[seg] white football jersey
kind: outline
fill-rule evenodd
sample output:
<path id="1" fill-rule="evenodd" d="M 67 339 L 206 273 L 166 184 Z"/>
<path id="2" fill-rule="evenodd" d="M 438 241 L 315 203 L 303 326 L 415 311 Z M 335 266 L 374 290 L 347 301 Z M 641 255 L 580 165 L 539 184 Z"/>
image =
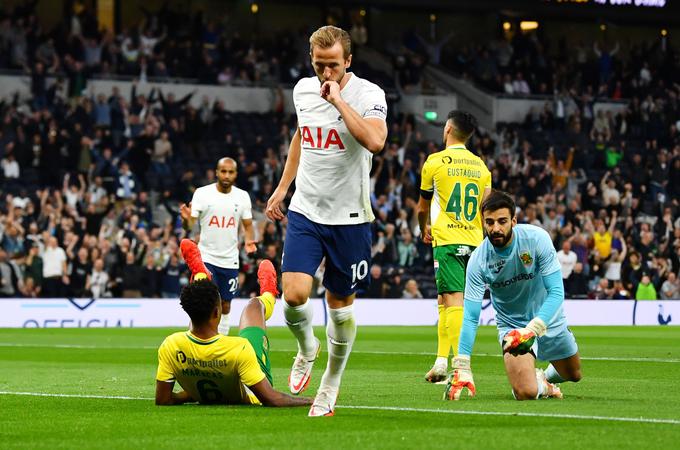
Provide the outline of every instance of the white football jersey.
<path id="1" fill-rule="evenodd" d="M 370 200 L 370 172 L 373 154 L 356 141 L 348 130 L 338 110 L 320 96 L 321 83 L 317 77 L 302 78 L 295 86 L 293 94 L 301 140 L 301 155 L 296 177 L 296 189 L 288 209 L 304 215 L 313 222 L 329 225 L 359 224 L 374 220 Z M 384 91 L 375 84 L 351 74 L 347 83 L 341 91 L 342 98 L 363 118 L 373 117 L 386 120 L 387 109 Z"/>
<path id="2" fill-rule="evenodd" d="M 239 268 L 238 245 L 238 232 L 241 220 L 252 218 L 251 201 L 247 192 L 232 185 L 231 192 L 225 194 L 218 191 L 215 183 L 198 188 L 195 192 L 192 199 L 191 212 L 192 217 L 199 218 L 200 232 L 200 238 L 198 246 L 201 252 L 203 261 L 222 268 Z"/>

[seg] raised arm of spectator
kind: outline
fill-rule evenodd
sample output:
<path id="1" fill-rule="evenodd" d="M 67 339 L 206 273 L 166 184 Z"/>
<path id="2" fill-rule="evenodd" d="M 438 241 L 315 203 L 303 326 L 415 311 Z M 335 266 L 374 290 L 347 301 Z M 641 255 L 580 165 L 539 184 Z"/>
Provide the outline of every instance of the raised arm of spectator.
<path id="1" fill-rule="evenodd" d="M 622 250 L 619 256 L 619 262 L 624 262 L 627 255 L 627 252 L 628 250 L 625 238 L 623 239 L 621 239 Z"/>
<path id="2" fill-rule="evenodd" d="M 606 188 L 610 173 L 608 170 L 603 176 L 600 182 L 600 190 L 603 194 Z"/>
<path id="3" fill-rule="evenodd" d="M 177 100 L 177 104 L 180 106 L 182 106 L 186 105 L 195 94 L 198 91 L 194 90 L 186 95 L 178 101 Z"/>
<path id="4" fill-rule="evenodd" d="M 608 232 L 613 236 L 617 221 L 618 215 L 617 211 L 613 209 L 608 229 Z"/>

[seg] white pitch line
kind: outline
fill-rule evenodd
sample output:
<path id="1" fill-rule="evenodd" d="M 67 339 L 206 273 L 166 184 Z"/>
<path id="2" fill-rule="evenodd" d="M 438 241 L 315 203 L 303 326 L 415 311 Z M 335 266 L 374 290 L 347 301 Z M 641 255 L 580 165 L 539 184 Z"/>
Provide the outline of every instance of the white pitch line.
<path id="1" fill-rule="evenodd" d="M 70 344 L 53 344 L 7 343 L 0 343 L 0 347 L 51 348 L 76 349 L 114 349 L 127 350 L 142 349 L 157 350 L 158 346 L 106 346 L 92 345 Z M 581 360 L 590 361 L 634 362 L 646 362 L 669 363 L 675 364 L 680 363 L 680 359 L 649 358 L 635 357 L 624 358 L 620 357 L 611 357 L 581 356 Z M 405 356 L 432 356 L 433 352 L 400 352 L 378 351 L 361 351 L 353 350 L 352 354 L 396 355 Z M 473 357 L 486 357 L 501 358 L 502 354 L 475 353 Z M 270 352 L 281 353 L 294 353 L 298 349 L 270 349 Z"/>
<path id="2" fill-rule="evenodd" d="M 583 420 L 606 421 L 641 423 L 661 424 L 680 425 L 680 420 L 672 419 L 664 419 L 637 417 L 623 417 L 568 414 L 544 413 L 516 412 L 460 410 L 417 408 L 398 407 L 352 405 L 338 405 L 337 408 L 342 409 L 368 410 L 402 412 L 430 413 L 443 414 L 470 415 L 520 417 L 531 417 L 560 419 Z M 153 401 L 153 398 L 142 397 L 120 396 L 91 395 L 83 394 L 62 394 L 31 392 L 0 391 L 0 395 L 9 395 L 62 398 L 102 399 L 121 400 L 134 400 Z"/>

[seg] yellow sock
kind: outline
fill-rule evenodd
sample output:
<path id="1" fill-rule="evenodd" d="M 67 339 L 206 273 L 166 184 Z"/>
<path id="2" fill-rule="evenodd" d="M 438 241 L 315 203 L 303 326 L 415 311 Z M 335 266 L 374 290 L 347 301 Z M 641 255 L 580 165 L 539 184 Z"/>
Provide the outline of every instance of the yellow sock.
<path id="1" fill-rule="evenodd" d="M 265 308 L 265 320 L 268 320 L 271 316 L 273 312 L 276 300 L 273 294 L 269 292 L 266 292 L 258 297 L 260 301 L 261 301 Z"/>
<path id="2" fill-rule="evenodd" d="M 438 316 L 439 318 L 437 328 L 438 340 L 437 353 L 437 357 L 448 358 L 449 354 L 449 350 L 451 345 L 447 331 L 447 325 L 446 318 L 445 309 L 444 305 L 438 305 Z"/>
<path id="3" fill-rule="evenodd" d="M 463 321 L 463 306 L 453 306 L 451 307 L 447 307 L 445 311 L 446 318 L 447 334 L 452 347 L 454 356 L 458 354 L 459 339 Z"/>

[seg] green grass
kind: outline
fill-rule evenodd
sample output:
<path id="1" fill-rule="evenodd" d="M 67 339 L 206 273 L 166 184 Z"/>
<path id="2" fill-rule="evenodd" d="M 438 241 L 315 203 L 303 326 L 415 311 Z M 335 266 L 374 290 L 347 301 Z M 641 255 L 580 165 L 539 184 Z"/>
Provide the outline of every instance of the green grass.
<path id="1" fill-rule="evenodd" d="M 308 419 L 307 409 L 185 405 L 176 407 L 156 407 L 151 400 L 153 396 L 157 346 L 171 329 L 78 329 L 0 330 L 0 403 L 0 447 L 38 449 L 207 448 L 447 448 L 544 448 L 680 448 L 680 327 L 574 327 L 583 358 L 583 381 L 561 385 L 566 399 L 514 402 L 505 376 L 493 327 L 481 327 L 472 363 L 478 396 L 458 402 L 441 401 L 443 387 L 422 381 L 433 360 L 436 332 L 434 327 L 362 327 L 359 333 L 342 385 L 335 418 Z M 284 390 L 296 343 L 287 329 L 270 329 L 274 386 Z M 325 352 L 315 368 L 309 395 L 314 393 L 325 365 Z M 670 419 L 674 423 L 624 422 L 612 418 Z M 72 395 L 68 397 L 16 395 L 20 392 Z M 84 396 L 128 396 L 136 399 L 88 398 Z M 505 415 L 479 415 L 472 412 L 497 412 Z M 607 417 L 601 421 L 589 416 Z"/>

